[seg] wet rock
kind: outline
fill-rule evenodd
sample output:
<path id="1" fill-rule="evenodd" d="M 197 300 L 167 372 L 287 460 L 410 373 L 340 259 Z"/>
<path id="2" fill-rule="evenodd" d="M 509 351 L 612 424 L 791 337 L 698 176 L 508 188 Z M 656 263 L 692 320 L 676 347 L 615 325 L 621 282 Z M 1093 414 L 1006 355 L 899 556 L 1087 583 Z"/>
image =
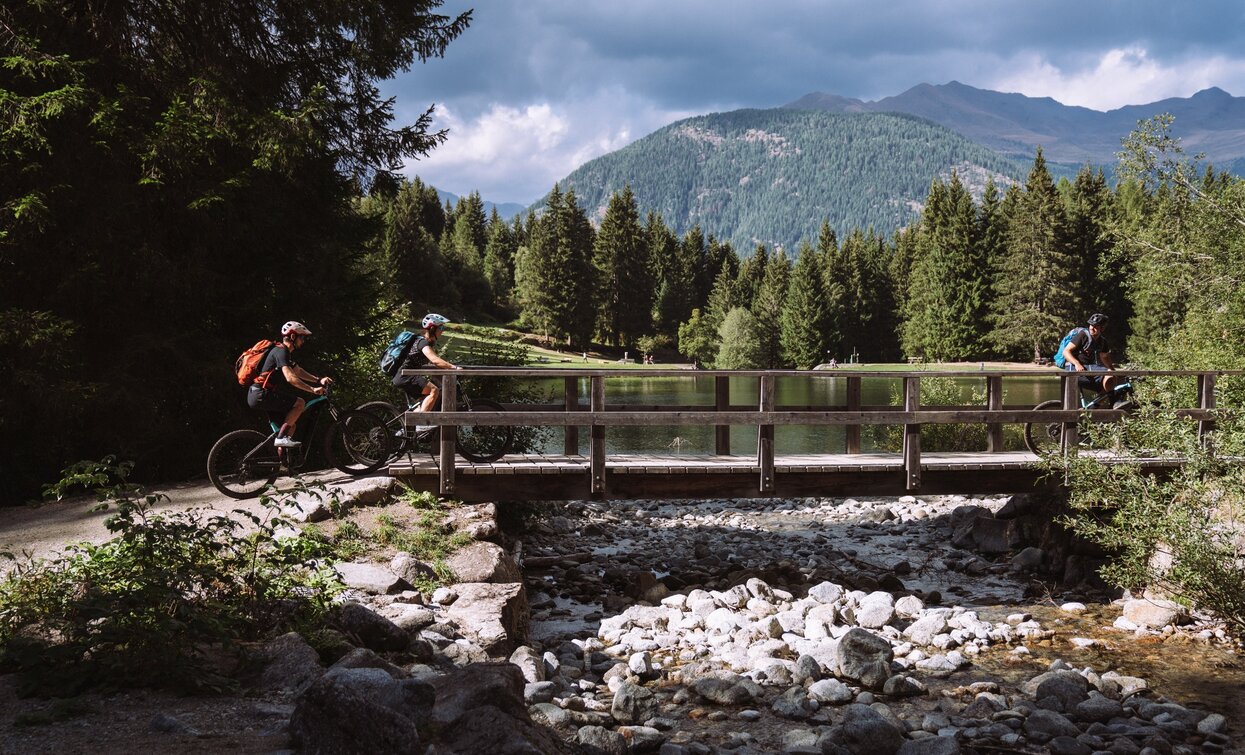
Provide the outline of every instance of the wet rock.
<path id="1" fill-rule="evenodd" d="M 1022 541 L 1019 526 L 1015 520 L 1003 520 L 990 517 L 978 517 L 973 521 L 971 533 L 972 541 L 980 552 L 991 555 L 1008 553 L 1020 545 Z"/>
<path id="2" fill-rule="evenodd" d="M 1091 747 L 1075 738 L 1070 736 L 1058 736 L 1047 742 L 1047 748 L 1051 755 L 1090 755 L 1093 751 Z"/>
<path id="3" fill-rule="evenodd" d="M 1070 713 L 1081 703 L 1088 699 L 1089 684 L 1085 677 L 1073 671 L 1056 671 L 1041 675 L 1041 681 L 1034 686 L 1032 680 L 1025 689 L 1033 689 L 1032 695 L 1041 706 L 1043 701 L 1053 700 L 1056 704 L 1052 708 L 1062 713 Z"/>
<path id="4" fill-rule="evenodd" d="M 163 713 L 157 713 L 149 723 L 148 728 L 152 732 L 192 737 L 198 737 L 202 735 L 198 730 L 176 717 Z"/>
<path id="5" fill-rule="evenodd" d="M 1026 547 L 1011 559 L 1011 564 L 1015 567 L 1023 570 L 1030 571 L 1040 569 L 1044 562 L 1045 554 L 1042 549 L 1035 547 Z"/>

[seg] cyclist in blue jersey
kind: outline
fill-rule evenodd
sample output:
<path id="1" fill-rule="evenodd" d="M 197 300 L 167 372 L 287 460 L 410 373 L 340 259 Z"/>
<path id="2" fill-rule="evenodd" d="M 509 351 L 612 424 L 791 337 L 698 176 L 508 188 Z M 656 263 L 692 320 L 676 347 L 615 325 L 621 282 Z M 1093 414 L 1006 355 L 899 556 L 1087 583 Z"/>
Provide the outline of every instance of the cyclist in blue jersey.
<path id="1" fill-rule="evenodd" d="M 419 404 L 413 410 L 421 412 L 430 411 L 439 398 L 439 380 L 425 375 L 403 375 L 401 370 L 413 370 L 430 366 L 440 369 L 456 370 L 461 369 L 439 356 L 434 347 L 449 320 L 440 314 L 429 313 L 422 319 L 423 334 L 416 338 L 400 371 L 392 380 L 393 385 L 403 390 L 409 398 L 412 405 Z"/>
<path id="2" fill-rule="evenodd" d="M 1104 334 L 1108 319 L 1106 315 L 1096 312 L 1087 319 L 1088 328 L 1073 335 L 1064 349 L 1065 369 L 1069 371 L 1088 372 L 1108 372 L 1115 369 L 1110 346 Z M 1084 375 L 1079 378 L 1079 384 L 1084 388 L 1108 393 L 1119 379 L 1112 375 L 1096 376 Z"/>

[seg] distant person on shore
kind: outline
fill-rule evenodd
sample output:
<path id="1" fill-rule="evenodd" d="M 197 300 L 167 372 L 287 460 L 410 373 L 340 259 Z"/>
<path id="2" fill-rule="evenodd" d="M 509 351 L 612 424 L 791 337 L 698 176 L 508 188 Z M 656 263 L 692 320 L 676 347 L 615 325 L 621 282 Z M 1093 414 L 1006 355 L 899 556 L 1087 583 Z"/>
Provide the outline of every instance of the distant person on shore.
<path id="1" fill-rule="evenodd" d="M 1106 315 L 1096 312 L 1087 319 L 1088 328 L 1078 328 L 1066 336 L 1062 351 L 1065 370 L 1080 372 L 1107 372 L 1115 369 L 1110 346 L 1104 334 L 1108 319 Z M 1109 392 L 1118 380 L 1116 376 L 1095 376 L 1085 375 L 1078 378 L 1080 386 L 1087 389 Z"/>
<path id="2" fill-rule="evenodd" d="M 414 370 L 429 366 L 441 369 L 455 370 L 461 369 L 440 357 L 434 347 L 446 324 L 450 322 L 446 317 L 435 313 L 429 313 L 422 319 L 423 334 L 417 337 L 402 368 L 404 370 Z M 405 392 L 413 405 L 418 404 L 414 410 L 420 412 L 430 411 L 439 397 L 439 380 L 425 375 L 414 375 L 404 376 L 400 369 L 398 375 L 393 378 L 392 384 Z"/>
<path id="3" fill-rule="evenodd" d="M 304 399 L 295 394 L 296 389 L 319 396 L 324 394 L 333 381 L 328 377 L 316 377 L 299 366 L 292 359 L 293 352 L 302 347 L 312 332 L 299 321 L 288 321 L 281 328 L 282 341 L 269 349 L 261 364 L 258 379 L 248 388 L 247 401 L 249 408 L 267 413 L 285 415 L 273 443 L 278 448 L 288 448 L 300 446 L 301 442 L 293 439 L 297 422 L 306 405 Z"/>

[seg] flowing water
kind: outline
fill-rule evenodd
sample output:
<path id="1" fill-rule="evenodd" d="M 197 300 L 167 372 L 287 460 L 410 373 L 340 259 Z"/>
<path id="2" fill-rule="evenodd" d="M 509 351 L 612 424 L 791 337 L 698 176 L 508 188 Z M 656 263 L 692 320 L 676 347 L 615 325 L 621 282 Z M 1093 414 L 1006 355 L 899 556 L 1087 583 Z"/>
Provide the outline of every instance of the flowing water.
<path id="1" fill-rule="evenodd" d="M 714 378 L 710 376 L 685 377 L 611 377 L 605 381 L 606 406 L 678 405 L 714 408 Z M 705 455 L 714 453 L 714 427 L 706 425 L 694 426 L 650 426 L 608 427 L 606 431 L 606 454 L 675 452 L 685 455 Z M 841 407 L 846 405 L 847 377 L 817 377 L 779 378 L 775 385 L 775 403 L 781 405 Z M 832 425 L 782 426 L 775 428 L 775 449 L 777 454 L 842 453 L 845 449 L 845 427 Z M 1004 378 L 1004 405 L 1031 406 L 1059 395 L 1059 381 L 1037 377 Z M 864 405 L 898 405 L 902 380 L 895 378 L 864 376 L 862 380 L 861 400 Z M 733 405 L 756 405 L 759 397 L 759 378 L 730 378 L 730 400 Z M 559 403 L 563 400 L 564 378 L 554 377 L 527 381 L 524 387 L 532 389 L 539 402 Z M 731 429 L 731 454 L 748 455 L 756 452 L 757 433 L 755 427 L 737 426 Z M 955 378 L 964 405 L 984 404 L 985 379 L 981 377 Z M 862 428 L 862 451 L 879 450 L 884 431 L 878 426 Z M 563 449 L 560 432 L 545 433 L 544 452 L 557 453 Z M 582 404 L 589 393 L 589 378 L 580 378 L 578 390 Z M 580 452 L 586 450 L 586 433 L 580 433 Z"/>

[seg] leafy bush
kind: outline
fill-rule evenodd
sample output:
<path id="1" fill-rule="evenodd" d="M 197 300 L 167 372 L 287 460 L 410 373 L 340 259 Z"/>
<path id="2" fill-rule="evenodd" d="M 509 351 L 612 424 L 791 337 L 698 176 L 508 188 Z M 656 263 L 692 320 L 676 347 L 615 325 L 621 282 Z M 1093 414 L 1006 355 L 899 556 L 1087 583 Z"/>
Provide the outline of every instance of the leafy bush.
<path id="1" fill-rule="evenodd" d="M 982 424 L 923 424 L 920 431 L 922 451 L 984 451 L 987 446 L 987 427 Z M 987 397 L 984 388 L 974 388 L 967 402 L 963 397 L 963 387 L 952 377 L 923 377 L 920 382 L 920 402 L 923 407 L 968 405 L 986 407 Z M 903 446 L 903 426 L 886 426 L 882 431 L 879 445 L 886 449 L 896 451 Z M 1019 447 L 1022 443 L 1020 426 L 1008 425 L 1004 427 L 1004 447 Z M 902 387 L 891 389 L 891 403 L 903 406 Z"/>
<path id="2" fill-rule="evenodd" d="M 98 683 L 217 685 L 224 682 L 210 673 L 208 659 L 214 651 L 240 641 L 259 639 L 314 622 L 324 614 L 340 585 L 332 569 L 316 561 L 326 553 L 321 543 L 305 537 L 277 537 L 277 532 L 290 524 L 278 515 L 289 493 L 263 495 L 264 516 L 236 511 L 251 527 L 225 515 L 199 512 L 158 512 L 154 509 L 167 497 L 148 493 L 126 480 L 132 465 L 104 461 L 72 466 L 50 492 L 58 495 L 84 483 L 97 486 L 101 507 L 114 510 L 106 525 L 114 537 L 101 545 L 79 544 L 48 560 L 28 560 L 17 564 L 0 585 L 0 668 L 22 672 L 27 689 L 62 694 Z"/>

